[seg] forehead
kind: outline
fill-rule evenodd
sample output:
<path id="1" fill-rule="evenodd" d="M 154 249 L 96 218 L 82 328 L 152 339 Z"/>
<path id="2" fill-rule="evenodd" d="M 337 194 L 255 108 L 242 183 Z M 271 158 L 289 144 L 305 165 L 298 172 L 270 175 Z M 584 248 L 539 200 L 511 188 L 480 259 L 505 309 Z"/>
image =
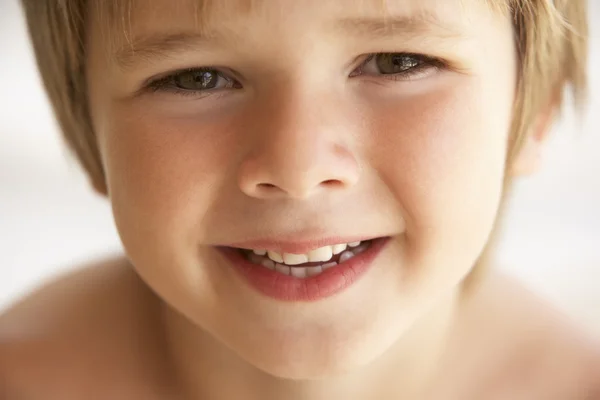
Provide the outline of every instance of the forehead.
<path id="1" fill-rule="evenodd" d="M 309 0 L 305 0 L 301 2 L 284 0 L 171 0 L 169 5 L 174 9 L 180 8 L 194 11 L 199 16 L 205 16 L 218 11 L 245 13 L 267 7 L 278 7 L 287 8 L 295 4 L 301 7 L 312 2 Z M 346 7 L 359 7 L 366 9 L 384 11 L 391 7 L 409 7 L 422 4 L 439 5 L 443 3 L 452 2 L 452 0 L 439 1 L 421 0 L 321 0 L 317 3 L 327 5 L 336 4 Z M 132 14 L 133 10 L 152 10 L 153 7 L 148 5 L 147 0 L 91 0 L 91 4 L 98 10 L 105 12 L 110 19 L 117 20 Z M 514 2 L 510 0 L 459 0 L 457 4 L 463 7 L 468 7 L 470 2 L 481 3 L 497 11 L 505 10 Z"/>
<path id="2" fill-rule="evenodd" d="M 435 16 L 463 14 L 470 9 L 486 7 L 495 12 L 506 15 L 513 0 L 301 0 L 184 0 L 154 1 L 150 3 L 146 0 L 90 0 L 89 4 L 93 15 L 104 31 L 109 33 L 111 37 L 125 36 L 133 31 L 151 29 L 157 21 L 193 24 L 196 29 L 209 32 L 219 28 L 224 21 L 259 15 L 272 21 L 293 15 L 322 14 L 338 15 L 351 14 L 385 18 L 395 14 L 417 17 L 420 13 Z"/>

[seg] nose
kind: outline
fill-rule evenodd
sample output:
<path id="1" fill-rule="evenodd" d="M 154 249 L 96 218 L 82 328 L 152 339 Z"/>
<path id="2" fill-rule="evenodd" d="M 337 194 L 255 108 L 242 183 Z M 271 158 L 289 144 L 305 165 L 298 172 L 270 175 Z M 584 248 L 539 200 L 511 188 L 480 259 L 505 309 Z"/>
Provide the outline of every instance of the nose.
<path id="1" fill-rule="evenodd" d="M 259 199 L 277 199 L 283 198 L 304 199 L 324 191 L 337 191 L 347 189 L 355 185 L 359 179 L 360 171 L 359 163 L 348 145 L 352 133 L 343 117 L 333 109 L 322 104 L 316 104 L 313 96 L 302 101 L 281 102 L 268 108 L 271 112 L 265 110 L 252 114 L 254 119 L 262 122 L 254 125 L 251 150 L 243 159 L 239 169 L 238 179 L 240 189 L 248 196 Z"/>

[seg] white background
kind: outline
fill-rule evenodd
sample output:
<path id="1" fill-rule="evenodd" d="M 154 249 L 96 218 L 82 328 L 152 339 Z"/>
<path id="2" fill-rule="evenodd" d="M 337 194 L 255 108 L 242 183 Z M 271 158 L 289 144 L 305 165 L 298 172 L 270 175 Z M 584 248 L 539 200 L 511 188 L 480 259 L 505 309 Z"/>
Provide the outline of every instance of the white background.
<path id="1" fill-rule="evenodd" d="M 17 0 L 0 0 L 0 310 L 46 280 L 89 261 L 119 252 L 120 246 L 107 201 L 93 194 L 80 170 L 59 139 L 59 134 L 40 83 Z M 593 0 L 591 6 L 591 102 L 581 130 L 568 115 L 556 129 L 546 151 L 544 168 L 538 175 L 520 182 L 514 199 L 498 259 L 499 265 L 522 278 L 536 291 L 553 301 L 600 336 L 600 134 L 598 130 L 600 101 L 600 2 Z"/>

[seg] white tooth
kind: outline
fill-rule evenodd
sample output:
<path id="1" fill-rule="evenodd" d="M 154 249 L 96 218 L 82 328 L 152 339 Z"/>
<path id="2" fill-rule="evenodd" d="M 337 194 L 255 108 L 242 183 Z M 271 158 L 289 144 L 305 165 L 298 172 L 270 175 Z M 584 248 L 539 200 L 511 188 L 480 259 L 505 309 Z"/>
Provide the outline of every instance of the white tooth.
<path id="1" fill-rule="evenodd" d="M 274 261 L 278 263 L 284 263 L 283 258 L 281 255 L 281 254 L 275 252 L 269 251 L 268 253 L 268 257 Z"/>
<path id="2" fill-rule="evenodd" d="M 307 267 L 302 269 L 306 269 L 306 273 L 308 277 L 314 276 L 319 274 L 323 272 L 323 270 L 321 266 L 315 266 L 311 267 Z"/>
<path id="3" fill-rule="evenodd" d="M 297 265 L 302 264 L 308 262 L 308 258 L 307 255 L 303 254 L 298 254 L 284 253 L 283 256 L 283 262 L 288 265 Z"/>
<path id="4" fill-rule="evenodd" d="M 275 264 L 272 260 L 268 259 L 262 259 L 261 264 L 263 266 L 269 269 L 274 270 L 275 270 Z"/>
<path id="5" fill-rule="evenodd" d="M 323 270 L 326 270 L 333 267 L 339 265 L 335 262 L 332 262 L 324 264 L 321 266 Z"/>
<path id="6" fill-rule="evenodd" d="M 348 246 L 352 247 L 356 247 L 360 245 L 361 242 L 359 241 L 355 242 L 348 243 Z"/>
<path id="7" fill-rule="evenodd" d="M 345 244 L 337 244 L 333 246 L 332 245 L 332 250 L 333 254 L 337 254 L 335 255 L 342 253 L 345 249 L 346 251 L 347 245 Z"/>
<path id="8" fill-rule="evenodd" d="M 354 254 L 350 251 L 344 251 L 346 252 L 342 253 L 339 259 L 339 263 L 342 263 L 354 257 Z"/>
<path id="9" fill-rule="evenodd" d="M 311 262 L 324 262 L 329 261 L 332 257 L 333 254 L 331 246 L 326 246 L 313 250 L 308 253 L 308 261 Z"/>
<path id="10" fill-rule="evenodd" d="M 290 268 L 291 272 L 291 275 L 298 278 L 304 278 L 308 275 L 307 274 L 306 268 L 302 267 L 292 267 Z"/>
<path id="11" fill-rule="evenodd" d="M 256 254 L 262 256 L 266 255 L 268 251 L 260 249 L 258 250 L 254 249 L 256 250 L 253 250 L 254 254 Z"/>
<path id="12" fill-rule="evenodd" d="M 275 264 L 275 270 L 280 273 L 287 275 L 290 275 L 290 267 L 280 264 Z"/>

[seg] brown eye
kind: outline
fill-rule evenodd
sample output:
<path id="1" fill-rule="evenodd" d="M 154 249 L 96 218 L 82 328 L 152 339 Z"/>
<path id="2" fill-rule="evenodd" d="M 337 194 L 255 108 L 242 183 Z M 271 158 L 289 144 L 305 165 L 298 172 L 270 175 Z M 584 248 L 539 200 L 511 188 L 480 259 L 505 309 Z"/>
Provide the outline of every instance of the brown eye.
<path id="1" fill-rule="evenodd" d="M 212 70 L 197 70 L 195 71 L 189 71 L 181 73 L 173 77 L 174 85 L 181 89 L 198 91 L 199 90 L 209 90 L 217 88 L 218 83 L 221 78 L 220 74 L 216 71 Z"/>
<path id="2" fill-rule="evenodd" d="M 379 54 L 375 56 L 375 61 L 378 71 L 382 74 L 393 74 L 402 73 L 421 66 L 425 63 L 423 60 L 411 55 L 403 54 L 387 53 L 385 54 Z"/>
<path id="3" fill-rule="evenodd" d="M 216 92 L 226 89 L 241 89 L 241 84 L 221 71 L 211 68 L 194 68 L 192 69 L 182 70 L 151 82 L 147 85 L 148 89 L 155 93 L 161 92 L 172 93 L 183 95 L 197 96 L 201 95 L 203 97 Z"/>
<path id="4" fill-rule="evenodd" d="M 351 75 L 351 77 L 360 76 L 380 76 L 387 79 L 400 80 L 406 80 L 425 77 L 438 70 L 444 69 L 447 66 L 440 60 L 423 55 L 407 53 L 380 53 L 373 54 L 356 70 Z"/>

